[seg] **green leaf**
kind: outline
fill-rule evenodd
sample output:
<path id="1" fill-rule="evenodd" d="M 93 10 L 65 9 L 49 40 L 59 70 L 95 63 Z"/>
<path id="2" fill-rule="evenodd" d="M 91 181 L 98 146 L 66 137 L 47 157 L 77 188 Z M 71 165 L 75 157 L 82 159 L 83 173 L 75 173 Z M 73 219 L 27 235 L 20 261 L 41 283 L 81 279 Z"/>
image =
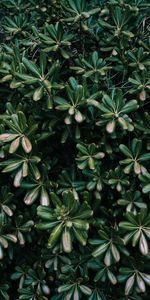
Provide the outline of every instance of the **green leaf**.
<path id="1" fill-rule="evenodd" d="M 41 72 L 40 71 L 35 64 L 31 61 L 30 61 L 24 57 L 22 60 L 27 69 L 37 77 L 40 78 L 41 76 Z"/>
<path id="2" fill-rule="evenodd" d="M 39 192 L 39 188 L 36 188 L 26 194 L 25 199 L 24 197 L 24 201 L 26 205 L 30 205 L 37 199 Z"/>
<path id="3" fill-rule="evenodd" d="M 124 155 L 126 155 L 126 156 L 131 158 L 132 160 L 132 155 L 130 151 L 125 145 L 121 144 L 119 147 L 119 148 Z"/>
<path id="4" fill-rule="evenodd" d="M 64 252 L 69 253 L 72 251 L 72 246 L 71 235 L 70 231 L 66 226 L 64 230 L 63 229 L 62 237 L 62 241 Z"/>
<path id="5" fill-rule="evenodd" d="M 92 254 L 93 257 L 97 257 L 103 254 L 104 253 L 105 253 L 109 246 L 109 243 L 105 243 L 103 244 L 97 248 L 95 248 L 97 249 L 93 251 Z"/>
<path id="6" fill-rule="evenodd" d="M 130 292 L 133 287 L 135 279 L 135 274 L 130 277 L 129 278 L 126 283 L 125 288 L 125 295 L 129 295 Z"/>
<path id="7" fill-rule="evenodd" d="M 89 296 L 90 295 L 92 294 L 92 290 L 88 287 L 84 285 L 80 285 L 79 287 L 82 293 Z"/>
<path id="8" fill-rule="evenodd" d="M 87 242 L 87 237 L 86 232 L 82 231 L 81 231 L 78 229 L 73 227 L 73 231 L 76 238 L 82 246 L 85 246 Z"/>
<path id="9" fill-rule="evenodd" d="M 62 232 L 63 226 L 63 224 L 62 223 L 58 223 L 60 224 L 56 225 L 52 231 L 48 240 L 48 248 L 50 248 L 54 247 L 54 246 L 56 243 L 58 239 Z"/>
<path id="10" fill-rule="evenodd" d="M 22 146 L 23 148 L 26 153 L 30 153 L 32 149 L 32 145 L 30 141 L 27 137 L 23 136 L 21 140 Z"/>

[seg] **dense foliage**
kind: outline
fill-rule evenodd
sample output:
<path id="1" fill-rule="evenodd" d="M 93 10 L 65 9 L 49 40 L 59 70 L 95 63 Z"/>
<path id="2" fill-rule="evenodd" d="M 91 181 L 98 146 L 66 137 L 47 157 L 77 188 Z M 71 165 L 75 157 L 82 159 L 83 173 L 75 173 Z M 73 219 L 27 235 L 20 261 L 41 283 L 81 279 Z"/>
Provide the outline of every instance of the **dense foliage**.
<path id="1" fill-rule="evenodd" d="M 0 7 L 1 28 L 0 33 L 0 166 L 0 299 L 25 300 L 86 300 L 146 300 L 150 299 L 150 186 L 150 71 L 150 5 L 149 0 L 1 0 Z"/>

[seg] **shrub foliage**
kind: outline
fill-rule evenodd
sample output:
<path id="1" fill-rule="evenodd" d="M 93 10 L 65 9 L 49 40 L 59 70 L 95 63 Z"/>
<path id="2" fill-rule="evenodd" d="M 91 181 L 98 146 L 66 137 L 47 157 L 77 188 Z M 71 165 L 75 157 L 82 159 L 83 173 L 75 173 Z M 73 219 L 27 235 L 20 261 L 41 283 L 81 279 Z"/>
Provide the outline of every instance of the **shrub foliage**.
<path id="1" fill-rule="evenodd" d="M 1 21 L 2 25 L 0 33 L 1 46 L 0 51 L 0 175 L 0 299 L 45 300 L 77 300 L 81 299 L 96 300 L 148 300 L 150 296 L 150 207 L 149 203 L 150 187 L 150 115 L 149 111 L 150 87 L 150 25 L 149 21 L 150 5 L 148 0 L 4 0 L 0 2 Z"/>

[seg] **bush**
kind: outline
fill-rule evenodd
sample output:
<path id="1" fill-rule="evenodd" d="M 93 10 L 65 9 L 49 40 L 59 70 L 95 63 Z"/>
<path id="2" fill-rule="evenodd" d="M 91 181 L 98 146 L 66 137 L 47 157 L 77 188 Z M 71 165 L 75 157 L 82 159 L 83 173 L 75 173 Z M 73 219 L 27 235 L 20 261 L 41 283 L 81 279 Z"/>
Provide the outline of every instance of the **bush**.
<path id="1" fill-rule="evenodd" d="M 0 163 L 1 177 L 0 200 L 0 275 L 0 299 L 59 300 L 77 300 L 81 299 L 96 300 L 148 300 L 150 295 L 150 253 L 149 249 L 150 229 L 149 199 L 150 191 L 150 116 L 149 112 L 150 86 L 150 28 L 149 21 L 150 5 L 148 0 L 40 0 L 2 0 L 0 6 L 2 27 L 0 34 L 1 45 L 0 52 Z"/>

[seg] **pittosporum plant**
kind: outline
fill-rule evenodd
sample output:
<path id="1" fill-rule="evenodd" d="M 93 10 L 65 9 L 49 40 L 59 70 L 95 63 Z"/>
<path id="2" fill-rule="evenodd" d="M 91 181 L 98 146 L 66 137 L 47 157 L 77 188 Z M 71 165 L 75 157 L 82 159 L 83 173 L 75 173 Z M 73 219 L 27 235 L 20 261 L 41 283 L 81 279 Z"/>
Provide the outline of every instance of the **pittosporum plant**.
<path id="1" fill-rule="evenodd" d="M 2 0 L 0 4 L 1 29 L 0 34 L 0 208 L 0 300 L 149 300 L 150 296 L 150 124 L 150 27 L 149 23 L 150 5 L 148 0 Z"/>

